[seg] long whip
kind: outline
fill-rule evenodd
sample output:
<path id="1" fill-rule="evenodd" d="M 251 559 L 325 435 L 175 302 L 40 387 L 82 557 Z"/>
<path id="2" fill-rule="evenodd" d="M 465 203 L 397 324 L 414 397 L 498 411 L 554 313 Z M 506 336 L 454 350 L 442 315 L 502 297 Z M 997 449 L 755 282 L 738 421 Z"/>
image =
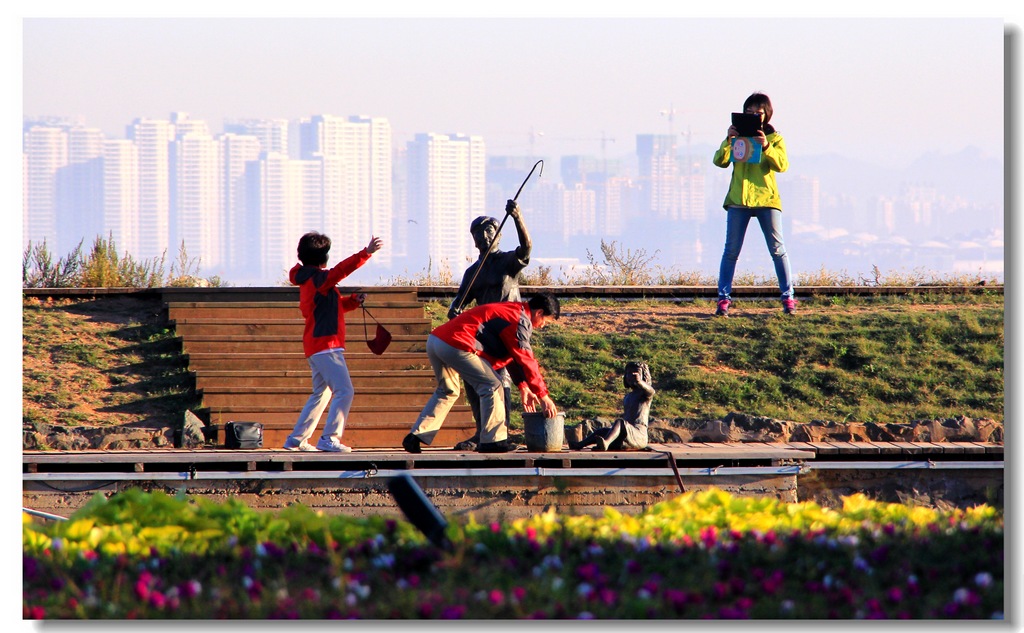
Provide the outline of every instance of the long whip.
<path id="1" fill-rule="evenodd" d="M 462 307 L 469 293 L 490 253 L 493 246 L 500 237 L 502 229 L 509 216 L 509 212 L 507 209 L 505 215 L 499 225 L 494 237 L 488 245 L 483 257 L 480 260 L 469 283 L 466 288 L 466 292 L 460 300 L 459 304 L 455 309 L 457 313 Z M 543 171 L 543 160 L 538 160 L 528 174 L 514 196 L 513 201 L 516 201 L 523 188 L 539 165 L 541 170 L 537 177 L 542 177 Z"/>

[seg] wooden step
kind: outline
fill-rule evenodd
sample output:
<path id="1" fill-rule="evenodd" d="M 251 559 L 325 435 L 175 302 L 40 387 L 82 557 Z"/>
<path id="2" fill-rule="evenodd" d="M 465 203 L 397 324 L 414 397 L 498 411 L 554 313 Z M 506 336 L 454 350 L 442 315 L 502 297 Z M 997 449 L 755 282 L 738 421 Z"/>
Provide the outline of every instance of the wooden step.
<path id="1" fill-rule="evenodd" d="M 399 410 L 383 411 L 353 406 L 341 440 L 352 448 L 400 448 L 402 440 L 411 428 L 422 408 L 416 407 L 406 407 Z M 229 410 L 211 408 L 208 413 L 216 431 L 213 441 L 218 444 L 223 444 L 223 425 L 229 421 L 258 421 L 264 425 L 264 447 L 281 447 L 294 427 L 299 411 L 283 411 L 279 408 L 257 407 L 233 407 Z M 456 405 L 448 415 L 432 446 L 437 447 L 449 447 L 469 438 L 475 433 L 475 425 L 468 405 Z M 314 442 L 319 438 L 324 422 L 322 417 L 313 435 Z"/>
<path id="2" fill-rule="evenodd" d="M 218 353 L 227 354 L 251 352 L 284 352 L 303 351 L 302 340 L 291 336 L 258 336 L 236 335 L 214 336 L 194 335 L 181 340 L 183 350 L 186 354 L 203 353 Z M 393 335 L 391 342 L 384 355 L 393 352 L 423 352 L 425 357 L 426 335 Z M 361 332 L 349 332 L 346 333 L 346 350 L 353 347 L 366 348 L 367 337 Z M 371 331 L 369 339 L 373 339 L 375 334 Z"/>
<path id="3" fill-rule="evenodd" d="M 299 288 L 291 285 L 276 287 L 227 287 L 214 289 L 206 288 L 162 288 L 162 296 L 165 302 L 201 302 L 205 303 L 228 302 L 288 302 L 297 303 L 299 299 Z M 339 292 L 344 296 L 366 292 L 368 307 L 371 302 L 392 301 L 415 301 L 418 297 L 418 287 L 402 286 L 338 286 Z"/>
<path id="4" fill-rule="evenodd" d="M 172 323 L 176 333 L 183 338 L 201 335 L 210 336 L 233 335 L 289 336 L 301 340 L 305 326 L 303 318 L 287 319 L 204 319 L 186 318 Z M 425 319 L 416 320 L 408 319 L 379 318 L 378 322 L 393 335 L 418 335 L 424 338 L 431 332 L 431 322 Z M 371 337 L 375 336 L 377 322 L 368 319 L 365 324 L 361 317 L 346 318 L 346 332 L 363 331 Z"/>
<path id="5" fill-rule="evenodd" d="M 273 406 L 295 404 L 296 410 L 300 410 L 310 395 L 310 386 L 284 387 L 228 387 L 215 386 L 201 390 L 203 406 L 208 407 L 226 406 L 240 401 L 252 406 Z M 389 409 L 395 406 L 422 406 L 426 404 L 434 390 L 435 386 L 404 388 L 386 386 L 366 387 L 355 392 L 355 399 L 363 406 L 370 406 L 380 409 Z"/>
<path id="6" fill-rule="evenodd" d="M 253 319 L 289 319 L 301 314 L 297 303 L 279 302 L 223 302 L 213 303 L 185 302 L 185 303 L 167 303 L 168 319 L 174 321 L 191 318 L 240 318 L 245 317 Z M 370 314 L 378 319 L 385 318 L 403 318 L 420 319 L 424 318 L 423 305 L 415 301 L 406 302 L 396 301 L 371 305 L 368 301 L 366 307 Z M 362 310 L 357 309 L 346 313 L 346 318 L 355 317 L 362 319 Z"/>
<path id="7" fill-rule="evenodd" d="M 221 424 L 231 421 L 255 421 L 278 426 L 293 426 L 305 402 L 303 399 L 297 406 L 254 406 L 236 403 L 228 406 L 210 407 L 203 409 L 208 413 L 210 424 Z M 379 426 L 391 428 L 399 428 L 403 425 L 410 429 L 426 402 L 418 405 L 394 406 L 385 409 L 365 406 L 357 399 L 350 410 L 347 428 L 369 428 Z M 469 405 L 460 400 L 451 410 L 444 425 L 453 424 L 474 423 Z"/>
<path id="8" fill-rule="evenodd" d="M 411 425 L 398 428 L 384 428 L 380 427 L 355 429 L 348 428 L 343 432 L 341 441 L 352 448 L 361 449 L 401 449 L 402 440 L 408 433 Z M 435 437 L 432 448 L 452 448 L 456 444 L 472 437 L 475 431 L 474 424 L 455 424 L 449 419 Z M 278 448 L 283 446 L 293 427 L 289 424 L 287 428 L 283 427 L 265 427 L 263 448 Z M 224 443 L 224 434 L 222 429 L 217 429 L 210 440 L 221 447 Z M 323 426 L 318 426 L 311 438 L 310 443 L 315 445 Z"/>
<path id="9" fill-rule="evenodd" d="M 220 352 L 186 352 L 189 369 L 193 371 L 214 369 L 233 370 L 302 370 L 309 371 L 309 364 L 300 347 L 299 351 L 270 353 L 262 352 L 246 352 L 231 354 Z M 346 364 L 350 371 L 369 370 L 417 370 L 430 369 L 430 364 L 425 352 L 396 352 L 389 348 L 383 355 L 377 356 L 368 351 L 364 343 L 356 346 L 349 345 L 345 352 Z"/>
<path id="10" fill-rule="evenodd" d="M 228 370 L 206 370 L 194 371 L 196 389 L 202 390 L 217 386 L 224 387 L 293 387 L 310 388 L 311 372 L 308 368 L 304 370 L 266 370 L 262 371 Z M 357 393 L 362 389 L 382 384 L 398 387 L 415 387 L 433 390 L 437 384 L 432 370 L 398 370 L 394 371 L 376 370 L 358 370 L 349 372 Z"/>

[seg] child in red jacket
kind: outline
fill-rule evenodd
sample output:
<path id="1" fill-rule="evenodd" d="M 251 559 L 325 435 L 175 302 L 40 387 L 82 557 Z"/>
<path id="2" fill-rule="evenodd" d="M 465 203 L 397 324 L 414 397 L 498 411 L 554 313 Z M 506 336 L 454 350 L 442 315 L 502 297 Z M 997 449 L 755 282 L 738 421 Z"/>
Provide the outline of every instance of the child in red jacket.
<path id="1" fill-rule="evenodd" d="M 300 288 L 300 309 L 305 321 L 303 340 L 304 351 L 312 372 L 312 392 L 284 446 L 287 450 L 343 452 L 351 452 L 350 448 L 340 441 L 354 396 L 354 390 L 344 357 L 345 333 L 344 313 L 360 306 L 365 298 L 365 294 L 342 296 L 336 286 L 342 280 L 364 264 L 383 244 L 381 238 L 372 237 L 367 246 L 330 269 L 326 268 L 331 242 L 328 236 L 312 231 L 300 237 L 297 250 L 299 263 L 289 271 L 289 281 Z M 323 432 L 315 447 L 308 442 L 320 417 L 329 402 L 330 406 Z"/>

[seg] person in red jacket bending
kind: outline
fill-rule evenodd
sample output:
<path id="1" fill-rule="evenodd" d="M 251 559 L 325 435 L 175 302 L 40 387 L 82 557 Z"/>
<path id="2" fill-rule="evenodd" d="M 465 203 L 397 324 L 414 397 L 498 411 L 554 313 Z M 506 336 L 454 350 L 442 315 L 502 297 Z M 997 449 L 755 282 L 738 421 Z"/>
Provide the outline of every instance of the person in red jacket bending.
<path id="1" fill-rule="evenodd" d="M 402 443 L 404 449 L 411 453 L 421 453 L 421 444 L 430 445 L 460 394 L 460 378 L 479 395 L 481 410 L 481 434 L 477 452 L 497 453 L 514 451 L 516 447 L 509 443 L 502 382 L 497 371 L 507 366 L 513 381 L 519 388 L 525 411 L 536 411 L 538 404 L 549 419 L 557 416 L 557 407 L 551 399 L 530 345 L 532 331 L 559 317 L 560 307 L 557 298 L 549 294 L 540 294 L 525 302 L 501 302 L 481 305 L 466 311 L 433 330 L 426 342 L 427 353 L 437 381 L 437 388 Z"/>
<path id="2" fill-rule="evenodd" d="M 318 232 L 310 232 L 300 238 L 297 249 L 299 262 L 289 271 L 289 281 L 300 288 L 299 308 L 305 320 L 303 339 L 304 352 L 312 372 L 312 392 L 284 446 L 288 450 L 310 451 L 351 452 L 350 448 L 340 441 L 354 396 L 354 390 L 344 357 L 345 335 L 344 313 L 361 306 L 366 294 L 353 294 L 343 297 L 335 285 L 367 262 L 384 244 L 380 237 L 373 237 L 365 248 L 345 259 L 330 269 L 326 268 L 331 242 L 330 238 Z M 330 406 L 322 435 L 315 446 L 308 443 L 322 414 L 329 402 Z"/>

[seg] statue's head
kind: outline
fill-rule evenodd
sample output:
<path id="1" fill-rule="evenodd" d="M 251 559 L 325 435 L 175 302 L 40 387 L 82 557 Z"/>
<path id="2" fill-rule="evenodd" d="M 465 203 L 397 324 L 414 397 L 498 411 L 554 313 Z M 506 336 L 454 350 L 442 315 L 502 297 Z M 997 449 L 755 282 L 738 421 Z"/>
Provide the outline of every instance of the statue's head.
<path id="1" fill-rule="evenodd" d="M 626 388 L 634 388 L 637 384 L 637 378 L 642 381 L 649 384 L 651 381 L 650 371 L 647 362 L 631 361 L 626 363 L 624 371 L 623 381 Z"/>
<path id="2" fill-rule="evenodd" d="M 497 242 L 495 238 L 498 228 L 498 222 L 495 218 L 488 216 L 480 216 L 472 221 L 470 228 L 476 247 L 481 250 L 485 249 L 491 243 L 492 250 L 497 247 Z"/>

